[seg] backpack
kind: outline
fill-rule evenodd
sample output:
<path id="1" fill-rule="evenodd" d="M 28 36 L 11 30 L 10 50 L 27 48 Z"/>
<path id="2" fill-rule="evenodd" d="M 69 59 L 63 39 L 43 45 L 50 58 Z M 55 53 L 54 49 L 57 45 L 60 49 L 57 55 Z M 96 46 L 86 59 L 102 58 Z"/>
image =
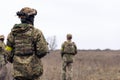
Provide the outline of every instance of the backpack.
<path id="1" fill-rule="evenodd" d="M 33 39 L 33 35 L 32 37 L 33 33 L 34 27 L 31 26 L 27 24 L 17 24 L 17 26 L 16 24 L 12 30 L 13 33 L 12 33 L 14 37 L 14 47 L 13 45 L 14 49 L 14 55 L 19 55 L 17 56 L 21 55 L 19 56 L 24 55 L 22 56 L 28 55 L 32 55 L 34 50 Z"/>
<path id="2" fill-rule="evenodd" d="M 75 49 L 76 51 L 75 47 L 75 43 L 73 42 L 71 42 L 65 41 L 64 44 L 63 52 L 66 53 L 71 54 L 75 54 Z"/>

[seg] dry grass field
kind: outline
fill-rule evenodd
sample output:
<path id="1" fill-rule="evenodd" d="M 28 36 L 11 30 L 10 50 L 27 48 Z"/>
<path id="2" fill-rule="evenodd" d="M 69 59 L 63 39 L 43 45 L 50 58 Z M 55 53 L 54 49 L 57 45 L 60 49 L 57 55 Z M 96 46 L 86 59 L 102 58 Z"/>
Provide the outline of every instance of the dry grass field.
<path id="1" fill-rule="evenodd" d="M 115 50 L 117 51 L 113 50 L 79 50 L 77 55 L 74 57 L 73 70 L 73 80 L 120 80 L 120 50 Z M 42 77 L 42 80 L 61 80 L 61 73 L 62 61 L 60 55 L 60 51 L 58 50 L 54 51 L 52 51 L 46 56 L 42 59 L 44 67 L 44 73 Z M 10 66 L 9 64 L 8 66 Z"/>

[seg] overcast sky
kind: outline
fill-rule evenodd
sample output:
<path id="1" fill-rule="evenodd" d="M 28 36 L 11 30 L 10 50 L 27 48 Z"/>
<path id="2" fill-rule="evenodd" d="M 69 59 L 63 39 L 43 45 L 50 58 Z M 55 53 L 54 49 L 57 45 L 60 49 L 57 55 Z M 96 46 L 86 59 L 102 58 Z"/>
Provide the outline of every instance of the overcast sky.
<path id="1" fill-rule="evenodd" d="M 36 14 L 34 25 L 35 23 L 35 27 L 39 28 L 44 34 L 45 38 L 47 38 L 51 36 L 56 36 L 57 42 L 57 48 L 60 49 L 61 45 L 66 39 L 66 34 L 69 33 L 73 34 L 73 40 L 76 44 L 78 47 L 78 49 L 107 49 L 105 48 L 114 49 L 120 49 L 120 0 L 4 0 L 0 2 L 0 21 L 1 25 L 0 34 L 7 36 L 14 24 L 19 23 L 20 23 L 20 21 L 16 15 L 16 12 L 20 10 L 20 9 L 24 7 L 28 7 L 35 8 L 38 12 L 37 16 Z"/>

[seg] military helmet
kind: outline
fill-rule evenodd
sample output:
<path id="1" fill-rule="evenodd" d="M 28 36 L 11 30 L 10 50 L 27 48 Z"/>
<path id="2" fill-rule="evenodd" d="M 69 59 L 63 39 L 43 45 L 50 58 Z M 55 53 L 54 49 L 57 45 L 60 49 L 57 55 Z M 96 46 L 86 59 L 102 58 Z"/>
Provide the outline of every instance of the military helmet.
<path id="1" fill-rule="evenodd" d="M 0 35 L 0 40 L 3 39 L 3 41 L 5 37 L 4 36 L 4 35 Z"/>
<path id="2" fill-rule="evenodd" d="M 18 16 L 26 16 L 27 15 L 28 16 L 33 15 L 37 15 L 37 10 L 27 7 L 22 8 L 21 10 L 16 13 Z"/>
<path id="3" fill-rule="evenodd" d="M 66 36 L 68 40 L 71 39 L 72 39 L 72 34 L 67 34 L 67 36 Z"/>

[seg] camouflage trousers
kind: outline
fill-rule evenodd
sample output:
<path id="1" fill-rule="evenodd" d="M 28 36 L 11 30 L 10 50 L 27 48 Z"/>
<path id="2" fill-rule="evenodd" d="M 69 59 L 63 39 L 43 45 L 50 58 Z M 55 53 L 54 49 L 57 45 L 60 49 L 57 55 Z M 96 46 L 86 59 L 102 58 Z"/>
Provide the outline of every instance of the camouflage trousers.
<path id="1" fill-rule="evenodd" d="M 63 61 L 62 70 L 62 80 L 72 80 L 72 75 L 73 77 L 72 70 L 72 64 L 74 63 L 68 63 Z"/>

